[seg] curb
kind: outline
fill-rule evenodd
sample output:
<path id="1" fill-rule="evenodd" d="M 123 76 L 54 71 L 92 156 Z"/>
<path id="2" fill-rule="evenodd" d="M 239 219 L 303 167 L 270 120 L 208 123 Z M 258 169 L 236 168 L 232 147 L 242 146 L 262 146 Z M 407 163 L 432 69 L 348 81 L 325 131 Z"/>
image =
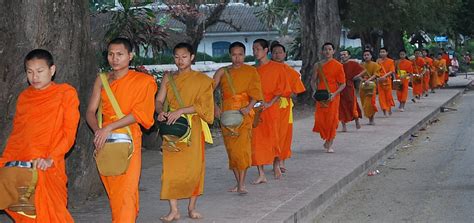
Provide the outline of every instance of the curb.
<path id="1" fill-rule="evenodd" d="M 285 219 L 279 220 L 282 222 L 287 223 L 310 222 L 338 198 L 344 194 L 358 178 L 364 176 L 369 168 L 376 164 L 377 162 L 411 136 L 415 132 L 425 125 L 430 120 L 437 116 L 440 113 L 441 107 L 445 107 L 461 97 L 465 90 L 461 90 L 456 94 L 420 121 L 414 125 L 407 131 L 371 157 L 362 164 L 357 167 L 351 172 L 310 202 L 298 210 L 294 213 L 289 213 L 283 208 L 278 208 L 281 209 L 274 212 L 287 212 L 290 216 Z M 275 222 L 275 217 L 270 215 L 258 222 Z"/>

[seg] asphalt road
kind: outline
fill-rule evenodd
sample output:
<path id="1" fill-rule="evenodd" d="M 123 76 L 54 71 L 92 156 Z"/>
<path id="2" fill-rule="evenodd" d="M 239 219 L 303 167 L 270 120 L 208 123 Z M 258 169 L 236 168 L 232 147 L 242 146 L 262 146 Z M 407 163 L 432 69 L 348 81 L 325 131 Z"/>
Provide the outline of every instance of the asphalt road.
<path id="1" fill-rule="evenodd" d="M 450 107 L 458 109 L 456 110 L 442 113 L 428 126 L 398 148 L 395 153 L 380 161 L 379 166 L 372 168 L 380 170 L 380 174 L 373 176 L 365 176 L 356 181 L 346 194 L 339 198 L 316 218 L 313 222 L 474 222 L 474 92 L 469 91 Z"/>

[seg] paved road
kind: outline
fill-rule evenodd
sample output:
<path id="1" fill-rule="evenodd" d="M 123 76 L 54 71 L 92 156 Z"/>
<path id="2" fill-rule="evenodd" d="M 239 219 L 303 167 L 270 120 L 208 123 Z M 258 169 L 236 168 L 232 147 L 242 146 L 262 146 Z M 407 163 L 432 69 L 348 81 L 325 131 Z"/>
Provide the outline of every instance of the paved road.
<path id="1" fill-rule="evenodd" d="M 363 177 L 354 184 L 351 190 L 344 195 L 317 217 L 313 222 L 474 222 L 474 130 L 473 126 L 474 122 L 474 92 L 468 92 L 453 106 L 459 110 L 442 113 L 438 116 L 438 121 L 432 124 L 425 130 L 417 133 L 418 137 L 401 145 L 394 154 L 381 161 L 379 167 L 374 167 L 382 172 L 375 176 Z"/>

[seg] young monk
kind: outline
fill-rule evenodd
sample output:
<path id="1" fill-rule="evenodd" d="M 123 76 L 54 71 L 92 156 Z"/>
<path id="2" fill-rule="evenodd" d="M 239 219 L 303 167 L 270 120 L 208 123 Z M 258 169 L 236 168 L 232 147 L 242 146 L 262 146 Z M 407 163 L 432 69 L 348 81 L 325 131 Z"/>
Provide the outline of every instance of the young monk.
<path id="1" fill-rule="evenodd" d="M 369 50 L 364 50 L 363 53 L 363 59 L 362 66 L 365 68 L 366 72 L 361 75 L 362 80 L 360 88 L 360 93 L 361 102 L 363 109 L 365 117 L 369 118 L 369 125 L 375 125 L 374 116 L 378 110 L 375 103 L 376 97 L 376 91 L 375 87 L 372 91 L 372 94 L 368 94 L 366 90 L 364 89 L 363 85 L 370 83 L 370 81 L 374 81 L 374 79 L 382 75 L 382 67 L 377 63 L 372 60 L 372 52 Z"/>
<path id="2" fill-rule="evenodd" d="M 315 122 L 312 132 L 319 132 L 320 136 L 325 142 L 323 146 L 327 153 L 334 153 L 332 145 L 336 136 L 336 130 L 339 123 L 339 115 L 340 93 L 346 87 L 346 82 L 343 65 L 333 58 L 335 51 L 334 44 L 327 42 L 321 48 L 324 59 L 314 65 L 314 74 L 312 78 L 312 86 L 316 86 L 316 90 L 322 90 L 327 89 L 331 95 L 327 101 L 316 101 Z M 329 88 L 328 90 L 324 79 L 325 79 Z"/>
<path id="3" fill-rule="evenodd" d="M 343 65 L 345 76 L 346 82 L 346 86 L 340 94 L 340 99 L 339 118 L 341 122 L 342 126 L 342 132 L 347 132 L 346 123 L 355 120 L 356 125 L 356 129 L 360 129 L 361 127 L 359 120 L 359 118 L 362 118 L 362 112 L 359 105 L 357 101 L 357 97 L 355 93 L 355 88 L 354 81 L 366 71 L 357 61 L 351 60 L 351 55 L 350 51 L 346 50 L 342 50 L 340 53 L 341 62 Z"/>
<path id="4" fill-rule="evenodd" d="M 294 69 L 285 63 L 286 57 L 286 50 L 284 46 L 279 43 L 275 43 L 277 44 L 272 44 L 271 50 L 272 54 L 272 60 L 279 63 L 285 64 L 287 71 L 285 76 L 288 84 L 289 84 L 291 91 L 284 95 L 280 99 L 280 116 L 281 114 L 280 122 L 280 145 L 281 151 L 279 159 L 280 159 L 280 169 L 282 173 L 286 172 L 285 160 L 289 159 L 291 156 L 291 150 L 293 127 L 293 108 L 294 104 L 292 98 L 294 96 L 305 91 L 306 90 L 302 81 L 299 73 Z"/>
<path id="5" fill-rule="evenodd" d="M 237 192 L 241 194 L 247 193 L 245 183 L 246 173 L 251 164 L 251 134 L 254 115 L 253 107 L 257 101 L 263 100 L 260 78 L 255 67 L 244 64 L 245 56 L 245 45 L 240 42 L 234 42 L 229 47 L 229 53 L 232 61 L 232 65 L 218 69 L 214 77 L 214 85 L 216 90 L 219 86 L 221 90 L 222 106 L 222 110 L 215 104 L 215 116 L 219 119 L 223 111 L 236 110 L 240 111 L 244 118 L 242 124 L 234 131 L 238 134 L 232 134 L 232 130 L 222 126 L 222 130 L 225 144 L 229 160 L 229 167 L 233 172 L 237 183 L 235 187 L 231 188 L 228 192 Z"/>
<path id="6" fill-rule="evenodd" d="M 426 71 L 425 67 L 426 63 L 422 56 L 421 50 L 417 49 L 414 51 L 415 57 L 415 58 L 413 62 L 413 69 L 414 73 L 420 75 L 421 80 L 417 79 L 414 75 L 412 78 L 413 96 L 412 100 L 415 104 L 418 100 L 420 100 L 423 93 L 423 76 L 425 75 Z"/>
<path id="7" fill-rule="evenodd" d="M 404 111 L 406 102 L 408 97 L 409 78 L 413 73 L 413 63 L 409 60 L 407 58 L 406 51 L 403 49 L 399 51 L 399 59 L 396 64 L 397 71 L 395 75 L 397 80 L 401 80 L 402 85 L 402 89 L 401 90 L 397 90 L 397 96 L 399 103 L 399 111 L 402 112 Z"/>
<path id="8" fill-rule="evenodd" d="M 392 114 L 391 107 L 395 106 L 392 93 L 392 80 L 391 76 L 395 74 L 395 67 L 394 60 L 388 58 L 388 52 L 386 48 L 380 48 L 379 53 L 380 58 L 376 61 L 381 65 L 383 74 L 378 80 L 377 87 L 378 85 L 379 103 L 381 108 L 383 112 L 384 116 L 390 115 Z"/>
<path id="9" fill-rule="evenodd" d="M 98 154 L 105 144 L 106 140 L 111 133 L 126 132 L 125 127 L 130 126 L 134 150 L 127 170 L 123 175 L 115 176 L 108 176 L 100 175 L 102 181 L 107 192 L 112 213 L 112 222 L 135 222 L 139 209 L 139 193 L 138 189 L 141 170 L 141 138 L 142 134 L 140 125 L 148 129 L 154 124 L 154 97 L 157 89 L 157 85 L 152 76 L 131 70 L 129 70 L 129 64 L 133 57 L 132 45 L 128 39 L 122 38 L 116 38 L 109 42 L 107 60 L 113 70 L 106 75 L 111 89 L 124 115 L 120 120 L 112 107 L 111 101 L 104 90 L 100 77 L 96 79 L 91 97 L 90 98 L 86 115 L 87 121 L 94 133 L 94 137 L 95 153 Z M 102 109 L 103 124 L 101 129 L 99 126 L 96 113 L 100 105 Z"/>
<path id="10" fill-rule="evenodd" d="M 434 69 L 436 72 L 438 79 L 439 82 L 437 87 L 439 88 L 444 86 L 445 82 L 445 77 L 444 77 L 447 70 L 446 62 L 447 61 L 442 58 L 442 54 L 440 53 L 438 53 L 435 60 L 433 61 L 433 65 Z"/>
<path id="11" fill-rule="evenodd" d="M 253 129 L 252 136 L 252 165 L 257 167 L 259 175 L 257 179 L 253 181 L 253 184 L 267 183 L 264 171 L 264 165 L 268 165 L 273 164 L 274 174 L 275 179 L 281 178 L 280 162 L 279 158 L 281 150 L 280 145 L 280 134 L 279 130 L 280 126 L 280 105 L 279 100 L 282 95 L 288 95 L 291 90 L 285 78 L 287 70 L 286 65 L 269 60 L 267 56 L 269 50 L 269 46 L 267 41 L 263 39 L 256 39 L 253 44 L 253 53 L 257 62 L 257 70 L 260 76 L 264 101 L 263 103 L 264 109 L 260 116 L 261 121 L 257 127 Z"/>
<path id="12" fill-rule="evenodd" d="M 435 93 L 435 89 L 439 84 L 438 78 L 435 72 L 435 70 L 433 64 L 433 59 L 429 57 L 429 52 L 427 49 L 423 49 L 422 52 L 423 58 L 425 61 L 427 68 L 427 72 L 425 76 L 429 76 L 423 80 L 425 80 L 425 83 L 424 90 L 426 89 L 425 97 L 426 96 L 428 96 L 428 92 L 431 88 L 431 93 Z"/>
<path id="13" fill-rule="evenodd" d="M 212 143 L 212 139 L 208 124 L 213 124 L 214 114 L 213 80 L 205 74 L 191 69 L 191 64 L 195 57 L 195 53 L 192 46 L 187 43 L 178 43 L 173 50 L 175 63 L 178 69 L 176 73 L 166 74 L 163 78 L 159 92 L 156 99 L 156 111 L 158 114 L 158 121 L 165 122 L 169 125 L 174 124 L 179 117 L 186 117 L 191 127 L 191 132 L 189 137 L 175 144 L 180 151 L 178 152 L 163 148 L 163 168 L 162 179 L 161 200 L 169 200 L 170 211 L 166 216 L 159 218 L 164 221 L 172 221 L 177 220 L 181 217 L 178 208 L 178 199 L 189 199 L 188 210 L 188 216 L 193 219 L 197 219 L 202 218 L 202 215 L 196 211 L 196 204 L 198 196 L 202 195 L 203 191 L 205 171 L 205 142 Z M 164 110 L 165 99 L 169 106 L 169 111 Z M 167 145 L 168 141 L 165 138 L 162 144 Z M 173 92 L 176 90 L 179 96 Z M 172 86 L 176 86 L 175 90 Z"/>
<path id="14" fill-rule="evenodd" d="M 57 84 L 51 80 L 55 74 L 56 69 L 52 55 L 48 51 L 41 49 L 35 49 L 27 54 L 24 60 L 24 65 L 28 82 L 30 86 L 19 95 L 16 107 L 16 111 L 13 122 L 13 128 L 0 160 L 0 210 L 5 210 L 15 222 L 29 223 L 38 222 L 75 222 L 67 209 L 67 180 L 64 156 L 74 144 L 79 118 L 79 100 L 75 89 L 67 84 Z M 16 188 L 20 186 L 30 186 L 33 176 L 33 172 L 37 173 L 36 189 L 29 201 L 36 209 L 35 213 L 15 212 L 8 209 L 10 205 L 17 203 L 20 195 Z"/>

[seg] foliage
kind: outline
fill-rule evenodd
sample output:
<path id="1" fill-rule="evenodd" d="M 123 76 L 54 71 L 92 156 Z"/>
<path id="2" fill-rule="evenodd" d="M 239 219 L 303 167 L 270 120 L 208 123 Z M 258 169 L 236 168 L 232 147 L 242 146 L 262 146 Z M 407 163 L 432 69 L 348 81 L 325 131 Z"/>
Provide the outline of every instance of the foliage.
<path id="1" fill-rule="evenodd" d="M 258 19 L 259 18 L 261 22 L 265 24 L 267 27 L 277 29 L 281 35 L 288 35 L 289 29 L 293 26 L 298 26 L 299 22 L 299 16 L 298 5 L 294 3 L 290 0 L 275 0 L 268 4 L 263 4 L 262 10 L 255 13 Z"/>
<path id="2" fill-rule="evenodd" d="M 152 0 L 147 0 L 142 3 L 134 5 L 132 4 L 133 0 L 119 0 L 122 9 L 113 10 L 112 22 L 108 28 L 107 32 L 105 36 L 107 42 L 114 38 L 121 36 L 129 39 L 134 47 L 136 55 L 140 55 L 140 46 L 143 46 L 146 52 L 150 47 L 153 51 L 156 55 L 159 50 L 166 46 L 165 41 L 167 35 L 162 26 L 156 24 L 156 18 L 155 14 L 151 9 L 144 6 L 153 2 Z"/>
<path id="3" fill-rule="evenodd" d="M 112 8 L 115 7 L 115 0 L 89 0 L 89 8 L 91 12 L 102 12 Z"/>
<path id="4" fill-rule="evenodd" d="M 456 16 L 453 25 L 454 32 L 457 33 L 468 36 L 474 37 L 474 1 L 470 0 L 461 0 L 461 4 L 458 4 Z"/>

